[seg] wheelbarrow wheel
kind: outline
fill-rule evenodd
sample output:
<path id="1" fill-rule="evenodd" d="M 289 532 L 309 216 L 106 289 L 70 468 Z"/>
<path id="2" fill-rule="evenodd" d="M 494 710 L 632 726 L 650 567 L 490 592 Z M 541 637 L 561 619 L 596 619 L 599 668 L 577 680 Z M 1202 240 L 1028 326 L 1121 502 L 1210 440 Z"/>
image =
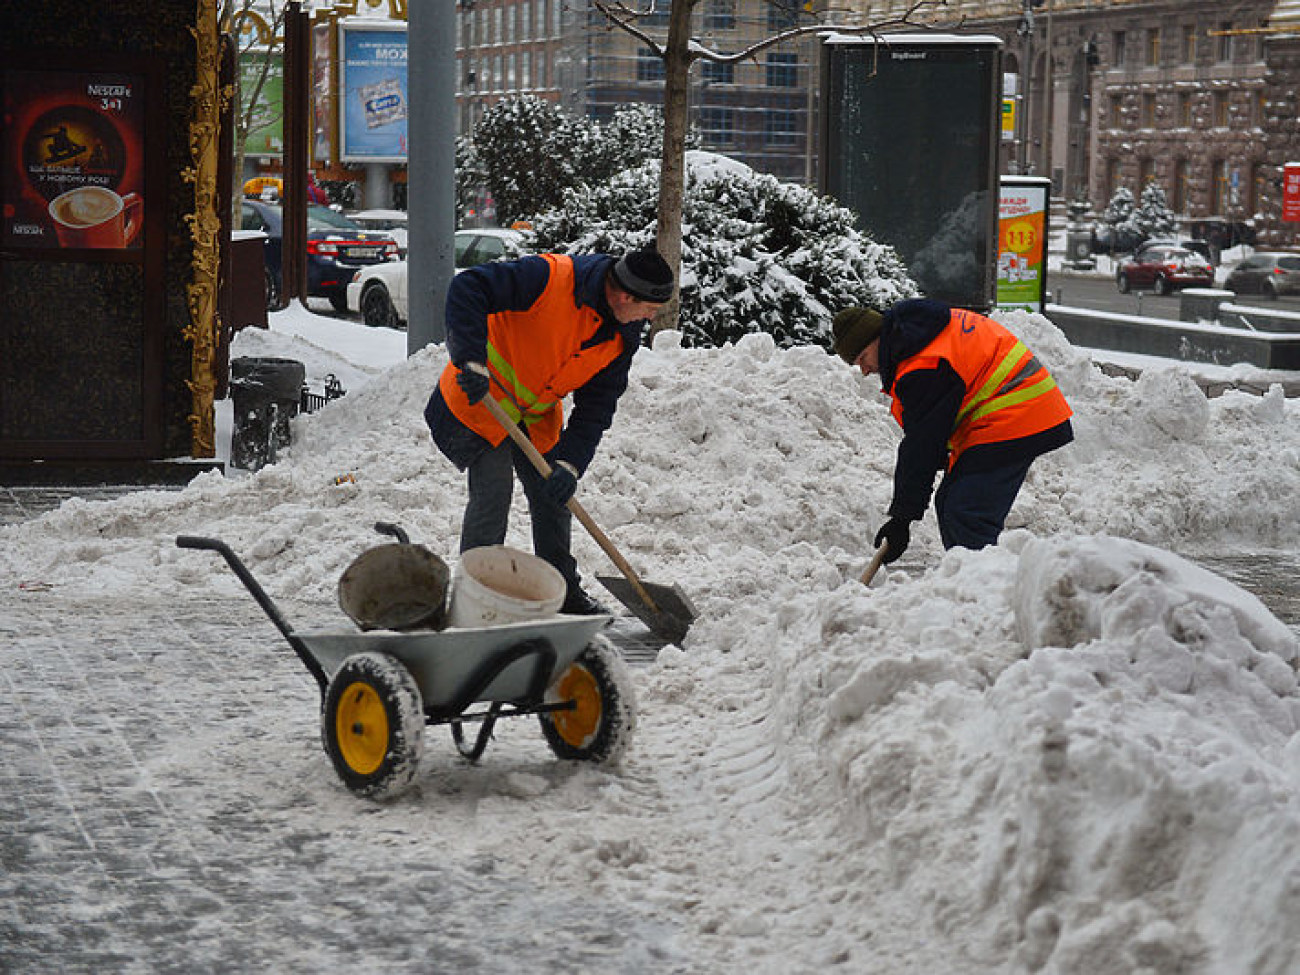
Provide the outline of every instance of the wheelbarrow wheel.
<path id="1" fill-rule="evenodd" d="M 423 745 L 424 723 L 421 694 L 413 676 L 399 660 L 385 654 L 368 652 L 347 657 L 328 686 L 322 712 L 322 736 L 325 748 L 342 782 L 356 795 L 378 799 L 393 797 L 409 785 L 416 773 Z"/>
<path id="2" fill-rule="evenodd" d="M 573 708 L 546 712 L 539 715 L 542 732 L 551 750 L 561 759 L 580 760 L 606 764 L 615 764 L 626 750 L 636 726 L 636 702 L 630 674 L 619 652 L 605 637 L 597 636 L 547 689 L 545 700 L 549 704 L 573 701 Z"/>

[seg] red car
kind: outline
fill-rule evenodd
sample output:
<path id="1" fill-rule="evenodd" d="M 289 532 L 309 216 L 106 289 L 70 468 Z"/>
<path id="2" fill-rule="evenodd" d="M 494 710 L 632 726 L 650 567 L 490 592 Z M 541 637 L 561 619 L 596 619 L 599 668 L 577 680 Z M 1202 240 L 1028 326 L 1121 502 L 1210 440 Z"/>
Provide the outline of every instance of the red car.
<path id="1" fill-rule="evenodd" d="M 1214 273 L 1209 261 L 1200 254 L 1179 246 L 1167 244 L 1148 244 L 1141 247 L 1118 267 L 1116 274 L 1117 288 L 1123 294 L 1133 289 L 1152 290 L 1164 296 L 1181 287 L 1211 287 L 1214 282 Z"/>

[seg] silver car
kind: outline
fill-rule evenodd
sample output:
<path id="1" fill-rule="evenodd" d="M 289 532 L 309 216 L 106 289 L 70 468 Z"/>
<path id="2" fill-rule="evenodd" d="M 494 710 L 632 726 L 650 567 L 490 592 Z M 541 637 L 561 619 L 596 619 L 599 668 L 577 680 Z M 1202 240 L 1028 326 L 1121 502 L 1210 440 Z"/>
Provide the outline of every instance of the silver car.
<path id="1" fill-rule="evenodd" d="M 1238 294 L 1260 294 L 1267 298 L 1276 298 L 1281 295 L 1300 294 L 1300 254 L 1281 252 L 1257 252 L 1239 262 L 1228 274 L 1224 283 L 1226 288 Z"/>
<path id="2" fill-rule="evenodd" d="M 404 328 L 408 317 L 407 262 L 403 260 L 374 265 L 357 273 L 347 287 L 347 310 L 359 313 L 367 327 Z M 518 231 L 506 228 L 480 228 L 456 231 L 455 236 L 455 266 L 457 273 L 465 268 L 498 259 L 519 257 L 525 253 L 522 244 L 524 235 Z"/>

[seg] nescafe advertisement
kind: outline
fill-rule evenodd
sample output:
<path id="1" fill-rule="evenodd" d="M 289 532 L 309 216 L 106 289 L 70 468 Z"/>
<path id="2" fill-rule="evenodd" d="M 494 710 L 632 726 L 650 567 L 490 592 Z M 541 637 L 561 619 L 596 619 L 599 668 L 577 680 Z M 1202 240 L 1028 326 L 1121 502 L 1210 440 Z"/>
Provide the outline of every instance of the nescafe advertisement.
<path id="1" fill-rule="evenodd" d="M 142 247 L 144 164 L 145 95 L 142 77 L 119 73 L 47 71 L 16 69 L 0 73 L 4 96 L 3 133 L 3 224 L 0 235 L 6 247 L 124 249 Z"/>

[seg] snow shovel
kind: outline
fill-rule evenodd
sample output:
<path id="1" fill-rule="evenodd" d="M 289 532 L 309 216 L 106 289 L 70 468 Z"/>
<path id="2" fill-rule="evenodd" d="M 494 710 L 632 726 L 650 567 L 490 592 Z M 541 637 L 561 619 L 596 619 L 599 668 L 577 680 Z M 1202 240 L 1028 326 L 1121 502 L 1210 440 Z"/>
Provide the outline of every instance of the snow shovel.
<path id="1" fill-rule="evenodd" d="M 888 548 L 888 542 L 884 541 L 877 549 L 870 563 L 861 577 L 862 584 L 869 587 L 884 561 Z"/>
<path id="2" fill-rule="evenodd" d="M 697 614 L 690 600 L 678 587 L 646 582 L 640 579 L 608 536 L 601 530 L 574 496 L 566 503 L 569 510 L 582 524 L 620 571 L 624 578 L 597 576 L 598 581 L 652 631 L 672 643 L 680 643 Z M 481 400 L 515 443 L 525 454 L 543 477 L 550 477 L 552 467 L 501 406 L 489 395 Z"/>

